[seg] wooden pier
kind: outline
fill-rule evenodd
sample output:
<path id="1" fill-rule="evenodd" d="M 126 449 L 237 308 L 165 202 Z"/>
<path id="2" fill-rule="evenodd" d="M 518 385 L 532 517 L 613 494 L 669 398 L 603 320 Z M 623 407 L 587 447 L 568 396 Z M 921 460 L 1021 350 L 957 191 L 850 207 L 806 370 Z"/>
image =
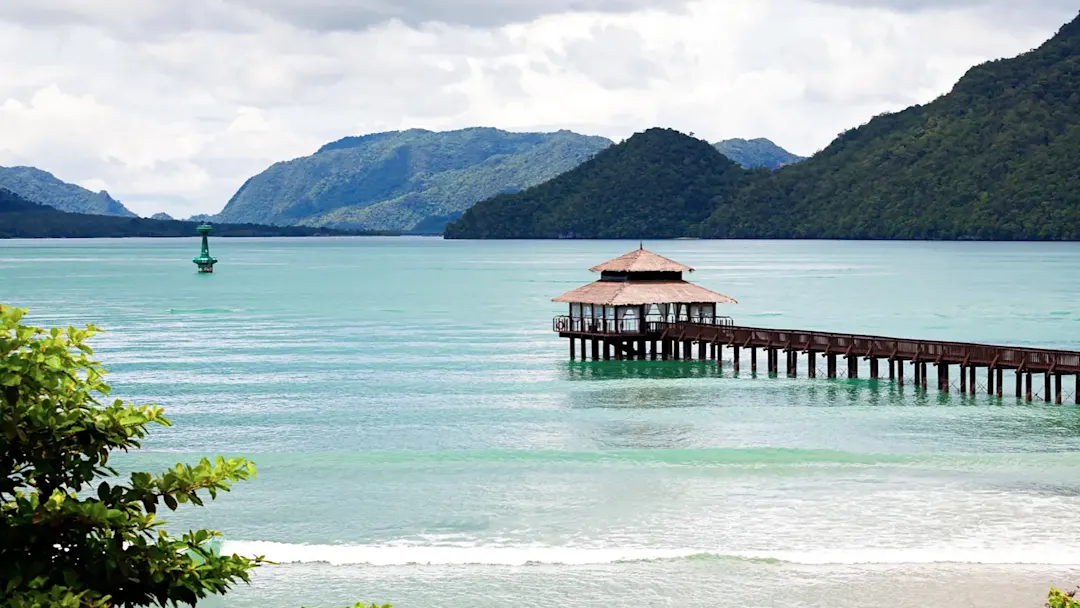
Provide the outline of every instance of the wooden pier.
<path id="1" fill-rule="evenodd" d="M 905 366 L 911 364 L 917 389 L 927 390 L 932 367 L 938 390 L 949 393 L 957 385 L 960 393 L 975 395 L 983 387 L 988 395 L 1003 397 L 1007 372 L 1016 376 L 1012 387 L 1017 398 L 1034 401 L 1038 386 L 1043 401 L 1062 404 L 1065 399 L 1064 377 L 1073 378 L 1073 399 L 1080 405 L 1080 352 L 1020 347 L 736 326 L 731 318 L 716 314 L 717 305 L 737 303 L 733 299 L 685 281 L 681 275 L 694 269 L 641 248 L 591 269 L 602 274 L 600 280 L 561 295 L 553 301 L 569 303 L 569 315 L 554 317 L 553 330 L 570 341 L 570 359 L 615 360 L 688 360 L 713 361 L 722 366 L 727 348 L 736 375 L 747 358 L 752 375 L 758 372 L 758 350 L 764 351 L 766 374 L 781 374 L 780 353 L 785 355 L 783 370 L 788 377 L 798 377 L 801 360 L 806 359 L 807 378 L 817 378 L 819 357 L 825 363 L 825 377 L 857 379 L 866 370 L 868 378 L 905 384 Z M 953 383 L 951 373 L 956 368 L 958 383 Z M 838 368 L 839 358 L 844 360 L 845 368 Z"/>
<path id="2" fill-rule="evenodd" d="M 694 360 L 724 362 L 726 348 L 736 374 L 748 357 L 751 373 L 758 373 L 758 352 L 763 350 L 766 374 L 797 377 L 801 359 L 805 358 L 808 378 L 817 378 L 819 356 L 824 364 L 826 378 L 858 378 L 865 367 L 860 362 L 869 361 L 869 379 L 890 379 L 902 385 L 905 381 L 905 365 L 912 364 L 916 388 L 928 389 L 932 368 L 938 390 L 949 392 L 953 385 L 951 372 L 956 368 L 960 392 L 975 395 L 981 382 L 988 394 L 1004 397 L 1004 373 L 1015 374 L 1014 390 L 1017 398 L 1034 399 L 1035 378 L 1039 377 L 1043 401 L 1063 404 L 1064 377 L 1072 377 L 1075 401 L 1080 405 L 1080 352 L 821 332 L 736 326 L 723 317 L 702 321 L 647 320 L 639 325 L 559 316 L 554 319 L 553 328 L 561 337 L 570 339 L 570 358 L 601 360 Z M 844 360 L 843 372 L 837 365 L 840 359 Z M 786 360 L 781 369 L 781 352 Z"/>

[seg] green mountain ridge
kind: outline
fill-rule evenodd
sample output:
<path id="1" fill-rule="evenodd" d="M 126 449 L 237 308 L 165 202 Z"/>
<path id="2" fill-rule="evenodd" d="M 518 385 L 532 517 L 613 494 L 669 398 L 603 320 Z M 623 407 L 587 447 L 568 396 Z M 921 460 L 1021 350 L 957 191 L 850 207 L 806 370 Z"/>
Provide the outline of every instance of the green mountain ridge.
<path id="1" fill-rule="evenodd" d="M 446 238 L 628 238 L 633 237 L 670 238 L 685 236 L 712 213 L 716 201 L 732 196 L 755 180 L 762 179 L 768 170 L 744 170 L 710 144 L 669 129 L 653 128 L 606 149 L 581 165 L 547 182 L 520 193 L 498 196 L 473 206 L 461 218 L 447 226 Z"/>
<path id="2" fill-rule="evenodd" d="M 863 126 L 847 131 L 810 159 L 769 172 L 733 168 L 714 159 L 708 167 L 705 156 L 688 152 L 698 140 L 674 132 L 660 139 L 650 129 L 623 142 L 627 147 L 664 146 L 652 152 L 653 163 L 601 153 L 594 158 L 588 171 L 574 171 L 519 194 L 499 196 L 480 202 L 447 227 L 447 238 L 520 238 L 524 237 L 639 238 L 670 236 L 733 238 L 1080 240 L 1080 58 L 1080 18 L 1066 24 L 1048 43 L 1015 58 L 989 62 L 972 68 L 950 92 L 929 103 L 876 117 Z M 698 220 L 702 204 L 696 198 L 692 207 L 672 203 L 695 186 L 694 177 L 682 169 L 687 162 L 708 173 L 723 172 L 729 185 L 710 199 L 708 219 Z M 595 197 L 635 202 L 595 215 L 592 208 Z M 606 190 L 592 176 L 599 172 L 608 177 Z M 672 234 L 671 226 L 685 226 L 680 234 Z"/>
<path id="3" fill-rule="evenodd" d="M 724 155 L 745 168 L 761 168 L 776 169 L 805 160 L 805 158 L 789 152 L 768 139 L 764 138 L 746 139 L 734 138 L 712 144 Z"/>
<path id="4" fill-rule="evenodd" d="M 196 222 L 191 222 L 73 213 L 63 211 L 33 202 L 9 190 L 0 188 L 0 238 L 92 238 L 115 237 L 177 237 L 196 236 Z M 263 226 L 248 224 L 214 224 L 214 235 L 222 237 L 266 236 L 325 236 L 356 234 L 351 232 L 320 228 Z"/>
<path id="5" fill-rule="evenodd" d="M 440 233 L 444 221 L 455 217 L 477 201 L 505 192 L 519 191 L 543 182 L 580 164 L 611 144 L 610 140 L 563 131 L 551 133 L 511 133 L 491 128 L 472 128 L 446 132 L 435 132 L 418 129 L 344 138 L 326 145 L 310 156 L 277 163 L 247 181 L 214 219 L 221 221 L 240 221 L 279 225 L 331 226 L 343 228 L 409 230 L 419 226 Z"/>
<path id="6" fill-rule="evenodd" d="M 50 173 L 34 167 L 16 166 L 14 167 L 0 167 L 0 188 L 6 189 L 30 200 L 64 211 L 74 213 L 129 217 L 138 217 L 104 191 L 96 193 L 74 184 L 63 182 Z"/>

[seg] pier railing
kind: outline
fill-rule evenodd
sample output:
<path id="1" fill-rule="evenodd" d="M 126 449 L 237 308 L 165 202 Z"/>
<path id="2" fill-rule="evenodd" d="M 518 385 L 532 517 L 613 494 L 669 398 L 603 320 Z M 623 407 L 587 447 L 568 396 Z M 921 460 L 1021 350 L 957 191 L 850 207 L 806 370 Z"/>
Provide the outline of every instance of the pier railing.
<path id="1" fill-rule="evenodd" d="M 681 322 L 650 324 L 650 333 L 658 334 L 664 339 L 684 340 L 756 348 L 774 348 L 789 351 L 920 362 L 954 364 L 1045 372 L 1080 373 L 1080 352 L 1023 347 L 883 337 L 808 331 L 708 325 Z"/>

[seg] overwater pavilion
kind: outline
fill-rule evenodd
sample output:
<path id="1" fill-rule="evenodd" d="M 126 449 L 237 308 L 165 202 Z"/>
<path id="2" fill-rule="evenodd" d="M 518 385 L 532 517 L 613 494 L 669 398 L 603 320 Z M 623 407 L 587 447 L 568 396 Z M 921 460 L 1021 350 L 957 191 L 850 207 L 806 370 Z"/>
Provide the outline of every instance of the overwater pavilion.
<path id="1" fill-rule="evenodd" d="M 684 280 L 683 273 L 694 272 L 692 268 L 639 247 L 634 251 L 594 267 L 589 271 L 601 273 L 599 280 L 559 296 L 552 301 L 569 304 L 568 314 L 554 318 L 554 329 L 561 337 L 570 338 L 570 356 L 575 359 L 579 342 L 583 359 L 589 357 L 590 344 L 592 359 L 669 359 L 690 358 L 691 343 L 683 343 L 683 352 L 679 353 L 678 340 L 662 338 L 665 328 L 672 324 L 687 323 L 698 325 L 732 325 L 732 319 L 717 314 L 717 305 L 738 303 L 733 299 Z M 702 346 L 702 359 L 707 354 Z"/>

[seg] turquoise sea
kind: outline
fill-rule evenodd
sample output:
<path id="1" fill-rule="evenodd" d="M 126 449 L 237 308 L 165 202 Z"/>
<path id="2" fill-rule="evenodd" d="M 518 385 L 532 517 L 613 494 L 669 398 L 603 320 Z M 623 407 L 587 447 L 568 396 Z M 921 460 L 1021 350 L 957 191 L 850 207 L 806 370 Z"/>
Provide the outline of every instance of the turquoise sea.
<path id="1" fill-rule="evenodd" d="M 593 279 L 587 268 L 637 247 L 637 242 L 455 242 L 418 238 L 211 239 L 219 264 L 213 276 L 198 276 L 190 260 L 199 248 L 194 239 L 0 241 L 0 303 L 30 307 L 30 321 L 43 325 L 93 322 L 108 331 L 96 341 L 117 396 L 164 405 L 176 426 L 156 431 L 144 450 L 122 459 L 122 466 L 155 469 L 216 454 L 246 456 L 257 462 L 260 475 L 204 509 L 187 509 L 170 518 L 173 527 L 204 525 L 224 531 L 223 551 L 265 555 L 281 564 L 260 570 L 249 585 L 199 606 L 259 607 L 335 606 L 362 600 L 394 603 L 397 608 L 604 606 L 893 608 L 897 607 L 1040 607 L 1048 587 L 1080 585 L 1080 408 L 901 389 L 885 381 L 737 377 L 707 362 L 569 362 L 566 343 L 551 333 L 552 317 L 565 311 L 549 299 Z M 1080 244 L 647 241 L 645 247 L 698 268 L 691 279 L 741 301 L 724 310 L 739 324 L 1080 349 Z"/>

